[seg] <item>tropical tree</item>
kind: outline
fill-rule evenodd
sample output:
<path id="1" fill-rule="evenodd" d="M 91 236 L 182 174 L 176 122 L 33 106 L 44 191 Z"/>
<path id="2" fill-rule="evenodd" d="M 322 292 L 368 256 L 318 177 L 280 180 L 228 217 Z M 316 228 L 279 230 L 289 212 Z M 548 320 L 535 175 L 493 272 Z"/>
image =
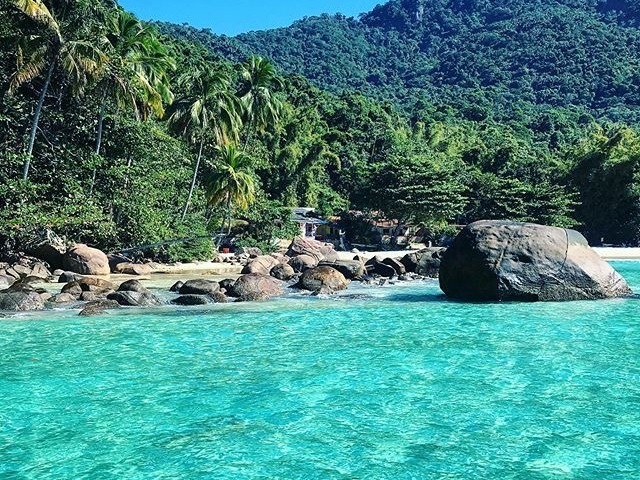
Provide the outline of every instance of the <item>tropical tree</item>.
<path id="1" fill-rule="evenodd" d="M 267 128 L 275 126 L 279 122 L 283 105 L 281 101 L 276 94 L 276 90 L 283 87 L 282 79 L 278 76 L 274 65 L 261 57 L 251 56 L 241 67 L 242 84 L 239 95 L 244 107 L 246 134 L 244 147 L 245 151 L 254 133 L 263 133 Z"/>
<path id="2" fill-rule="evenodd" d="M 185 75 L 179 79 L 178 85 L 188 92 L 173 103 L 169 113 L 168 120 L 170 125 L 190 142 L 198 151 L 192 179 L 187 199 L 182 214 L 182 221 L 186 217 L 196 183 L 205 145 L 209 141 L 217 146 L 224 145 L 237 139 L 242 123 L 237 98 L 229 91 L 230 79 L 225 70 L 216 69 L 211 65 L 204 64 L 192 69 Z"/>
<path id="3" fill-rule="evenodd" d="M 233 144 L 228 144 L 218 148 L 217 160 L 205 178 L 205 193 L 209 207 L 225 206 L 229 234 L 231 229 L 231 216 L 233 207 L 245 210 L 255 201 L 257 185 L 252 169 L 252 158 Z"/>
<path id="4" fill-rule="evenodd" d="M 119 110 L 133 110 L 137 119 L 145 118 L 150 112 L 159 117 L 163 117 L 165 105 L 173 102 L 173 96 L 169 85 L 168 72 L 175 69 L 175 61 L 167 52 L 165 48 L 159 41 L 151 27 L 142 25 L 133 15 L 118 8 L 107 18 L 107 59 L 103 75 L 96 87 L 101 99 L 98 116 L 95 150 L 96 157 L 100 157 L 103 134 L 103 126 L 109 101 L 114 100 Z M 90 190 L 92 194 L 95 183 L 97 168 L 94 166 Z"/>
<path id="5" fill-rule="evenodd" d="M 104 44 L 104 38 L 92 31 L 91 25 L 82 26 L 83 11 L 91 9 L 90 2 L 80 1 L 64 1 L 63 15 L 57 16 L 42 0 L 10 0 L 12 6 L 16 9 L 36 26 L 34 34 L 23 35 L 19 43 L 17 55 L 17 69 L 10 79 L 9 91 L 14 92 L 22 85 L 44 75 L 44 79 L 33 115 L 23 168 L 22 177 L 25 181 L 28 176 L 39 123 L 45 99 L 55 71 L 59 69 L 65 76 L 76 94 L 81 94 L 90 80 L 99 74 L 107 58 L 101 48 Z"/>

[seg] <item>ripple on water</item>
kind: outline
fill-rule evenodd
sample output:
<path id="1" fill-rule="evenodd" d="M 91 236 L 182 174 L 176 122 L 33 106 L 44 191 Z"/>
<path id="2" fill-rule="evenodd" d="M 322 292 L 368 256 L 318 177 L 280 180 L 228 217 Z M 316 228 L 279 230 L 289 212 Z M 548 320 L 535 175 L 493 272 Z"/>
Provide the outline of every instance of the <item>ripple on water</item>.
<path id="1" fill-rule="evenodd" d="M 0 322 L 0 478 L 28 479 L 93 478 L 393 478 L 634 479 L 640 476 L 640 340 L 637 299 L 555 304 L 466 304 L 445 301 L 433 283 L 355 289 L 339 297 L 288 298 L 261 304 L 225 305 L 193 310 L 168 309 L 144 315 L 135 310 L 88 319 L 57 312 L 47 321 L 30 317 Z M 620 268 L 634 286 L 640 284 L 640 264 L 627 263 Z"/>

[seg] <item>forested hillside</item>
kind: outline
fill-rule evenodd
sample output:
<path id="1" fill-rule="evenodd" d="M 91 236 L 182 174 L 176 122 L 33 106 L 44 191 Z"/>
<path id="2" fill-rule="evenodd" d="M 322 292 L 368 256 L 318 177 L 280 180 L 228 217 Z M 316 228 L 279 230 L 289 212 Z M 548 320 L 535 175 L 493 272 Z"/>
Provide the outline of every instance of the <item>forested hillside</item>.
<path id="1" fill-rule="evenodd" d="M 357 20 L 331 16 L 305 20 L 286 30 L 242 36 L 241 41 L 165 25 L 160 32 L 106 0 L 1 0 L 0 9 L 0 254 L 26 249 L 45 227 L 67 238 L 114 251 L 140 245 L 152 245 L 143 252 L 160 260 L 186 260 L 212 257 L 210 236 L 231 231 L 240 244 L 268 247 L 276 236 L 291 235 L 288 206 L 310 206 L 328 215 L 341 214 L 352 241 L 368 241 L 363 222 L 378 217 L 423 225 L 435 241 L 456 225 L 487 218 L 531 221 L 578 228 L 594 242 L 637 243 L 640 238 L 640 134 L 635 120 L 636 54 L 633 4 L 622 14 L 604 10 L 600 3 L 539 2 L 540 11 L 516 1 L 501 3 L 503 12 L 493 11 L 496 28 L 512 28 L 511 41 L 529 49 L 530 60 L 510 46 L 491 50 L 477 38 L 491 31 L 486 17 L 493 2 L 433 2 L 422 13 L 415 2 L 392 2 Z M 253 54 L 248 38 L 272 50 L 280 68 Z M 538 18 L 544 12 L 557 12 L 557 24 L 534 21 L 527 32 L 526 14 Z M 517 82 L 501 59 L 510 58 L 510 69 L 530 61 Z M 540 46 L 552 42 L 578 46 L 572 54 Z M 285 74 L 303 67 L 312 80 L 328 87 L 322 89 L 300 75 Z M 314 44 L 308 34 L 313 25 L 322 36 Z M 186 238 L 194 239 L 180 244 L 167 241 Z M 535 25 L 547 25 L 544 36 Z"/>
<path id="2" fill-rule="evenodd" d="M 390 101 L 408 111 L 425 102 L 458 106 L 473 118 L 493 114 L 500 118 L 517 118 L 538 104 L 559 107 L 584 107 L 597 116 L 614 120 L 639 122 L 640 88 L 640 31 L 636 27 L 640 18 L 640 6 L 632 0 L 392 0 L 357 19 L 327 15 L 304 19 L 287 28 L 243 34 L 235 38 L 221 37 L 187 28 L 165 25 L 163 29 L 189 39 L 197 39 L 225 57 L 237 60 L 252 52 L 270 58 L 287 73 L 301 74 L 321 87 L 337 93 L 347 90 L 356 90 L 379 100 Z"/>

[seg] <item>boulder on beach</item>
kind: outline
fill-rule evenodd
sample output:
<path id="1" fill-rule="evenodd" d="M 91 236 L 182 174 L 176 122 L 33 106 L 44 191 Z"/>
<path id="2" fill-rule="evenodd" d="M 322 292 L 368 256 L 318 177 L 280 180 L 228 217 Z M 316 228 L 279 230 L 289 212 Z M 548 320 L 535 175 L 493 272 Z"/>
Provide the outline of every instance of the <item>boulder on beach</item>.
<path id="1" fill-rule="evenodd" d="M 259 256 L 250 261 L 243 269 L 241 273 L 244 274 L 253 274 L 269 275 L 270 272 L 275 266 L 281 264 L 278 260 L 271 256 L 267 255 L 262 255 L 264 256 Z"/>
<path id="2" fill-rule="evenodd" d="M 125 263 L 118 263 L 113 270 L 115 273 L 127 275 L 138 276 L 143 276 L 150 275 L 153 271 L 151 267 L 147 265 L 143 264 Z"/>
<path id="3" fill-rule="evenodd" d="M 0 292 L 0 311 L 32 311 L 44 309 L 44 301 L 38 292 L 31 290 L 9 290 Z"/>
<path id="4" fill-rule="evenodd" d="M 331 293 L 343 290 L 347 288 L 349 283 L 343 274 L 334 268 L 327 266 L 319 266 L 303 273 L 297 285 L 298 288 L 314 292 L 327 293 Z"/>
<path id="5" fill-rule="evenodd" d="M 298 236 L 293 240 L 288 249 L 286 255 L 291 258 L 303 255 L 308 255 L 316 259 L 316 265 L 323 260 L 333 261 L 338 259 L 333 245 L 324 243 L 311 238 Z"/>
<path id="6" fill-rule="evenodd" d="M 393 268 L 398 276 L 403 275 L 407 273 L 407 271 L 404 265 L 398 260 L 394 258 L 389 257 L 382 259 L 382 263 Z"/>
<path id="7" fill-rule="evenodd" d="M 240 277 L 229 291 L 229 295 L 236 298 L 240 301 L 255 301 L 266 300 L 273 297 L 281 295 L 284 293 L 283 283 L 272 277 L 267 275 L 253 274 L 248 274 Z"/>
<path id="8" fill-rule="evenodd" d="M 40 228 L 32 235 L 29 241 L 25 246 L 25 252 L 39 259 L 44 261 L 54 270 L 62 267 L 63 263 L 63 257 L 66 252 L 66 246 L 65 241 L 51 230 L 47 228 Z"/>
<path id="9" fill-rule="evenodd" d="M 445 294 L 454 299 L 488 301 L 559 301 L 603 299 L 629 296 L 632 292 L 624 279 L 589 246 L 585 238 L 576 231 L 534 224 L 503 221 L 480 221 L 467 226 L 456 238 L 443 256 L 440 268 L 440 285 Z"/>
<path id="10" fill-rule="evenodd" d="M 204 279 L 196 279 L 185 282 L 179 290 L 180 295 L 187 295 L 191 294 L 196 295 L 202 295 L 213 294 L 219 291 L 220 287 L 218 282 Z"/>
<path id="11" fill-rule="evenodd" d="M 58 283 L 67 283 L 80 280 L 80 279 L 85 278 L 81 275 L 73 272 L 68 271 L 64 271 L 59 277 L 58 279 Z"/>
<path id="12" fill-rule="evenodd" d="M 85 275 L 110 275 L 110 270 L 109 262 L 105 253 L 97 249 L 89 247 L 83 244 L 78 244 L 68 250 L 63 259 L 63 269 Z"/>
<path id="13" fill-rule="evenodd" d="M 140 281 L 136 280 L 129 280 L 124 282 L 118 287 L 118 291 L 122 292 L 122 291 L 145 292 L 149 291 Z"/>

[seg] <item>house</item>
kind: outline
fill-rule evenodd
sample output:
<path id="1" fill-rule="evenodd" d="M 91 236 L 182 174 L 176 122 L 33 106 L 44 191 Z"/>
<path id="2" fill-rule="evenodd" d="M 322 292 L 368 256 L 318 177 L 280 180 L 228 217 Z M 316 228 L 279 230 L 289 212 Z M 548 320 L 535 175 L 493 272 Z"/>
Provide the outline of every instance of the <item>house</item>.
<path id="1" fill-rule="evenodd" d="M 319 217 L 313 208 L 297 207 L 292 209 L 291 220 L 299 226 L 300 230 L 300 235 L 304 237 L 315 238 L 318 236 L 323 236 L 322 227 L 329 226 L 329 222 Z"/>

